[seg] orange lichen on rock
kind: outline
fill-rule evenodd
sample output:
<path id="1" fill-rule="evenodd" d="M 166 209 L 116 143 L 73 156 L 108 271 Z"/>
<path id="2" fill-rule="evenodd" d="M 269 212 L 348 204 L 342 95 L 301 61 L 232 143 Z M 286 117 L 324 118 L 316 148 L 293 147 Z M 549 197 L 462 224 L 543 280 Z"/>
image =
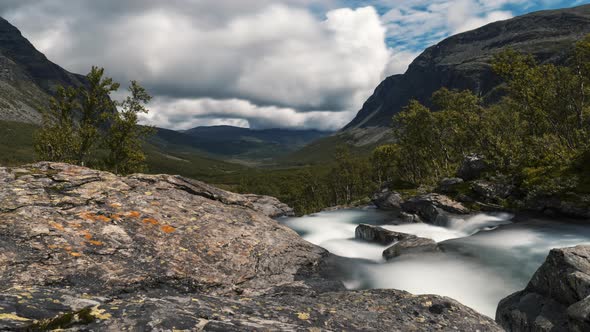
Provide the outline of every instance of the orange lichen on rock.
<path id="1" fill-rule="evenodd" d="M 111 220 L 111 218 L 109 218 L 103 215 L 97 215 L 95 220 L 100 221 L 106 222 L 110 222 Z"/>
<path id="2" fill-rule="evenodd" d="M 100 241 L 90 240 L 89 243 L 96 246 L 100 246 L 104 245 L 104 243 Z"/>
<path id="3" fill-rule="evenodd" d="M 64 231 L 65 229 L 61 224 L 54 222 L 53 222 L 48 223 L 54 228 L 61 231 Z"/>
<path id="4" fill-rule="evenodd" d="M 71 252 L 70 255 L 75 257 L 79 257 L 83 255 L 82 254 L 77 252 Z"/>
<path id="5" fill-rule="evenodd" d="M 47 248 L 51 249 L 55 249 L 59 247 L 60 246 L 52 244 L 47 246 L 49 247 Z"/>
<path id="6" fill-rule="evenodd" d="M 87 231 L 86 230 L 83 234 L 83 236 L 84 236 L 86 240 L 90 240 L 92 237 L 92 235 Z"/>
<path id="7" fill-rule="evenodd" d="M 165 225 L 161 227 L 161 229 L 164 233 L 168 233 L 168 234 L 173 232 L 177 229 L 174 227 L 169 225 Z"/>
<path id="8" fill-rule="evenodd" d="M 118 214 L 111 215 L 111 217 L 113 220 L 120 221 L 123 217 L 122 215 L 117 213 Z"/>
<path id="9" fill-rule="evenodd" d="M 137 211 L 131 211 L 127 213 L 127 217 L 134 218 L 139 218 L 141 215 L 141 213 Z"/>
<path id="10" fill-rule="evenodd" d="M 110 222 L 111 220 L 110 218 L 104 215 L 101 215 L 89 212 L 82 212 L 84 213 L 80 213 L 80 217 L 87 220 L 93 221 L 97 221 Z"/>
<path id="11" fill-rule="evenodd" d="M 144 223 L 154 225 L 158 225 L 159 223 L 158 221 L 153 218 L 146 218 L 142 220 L 143 222 Z"/>

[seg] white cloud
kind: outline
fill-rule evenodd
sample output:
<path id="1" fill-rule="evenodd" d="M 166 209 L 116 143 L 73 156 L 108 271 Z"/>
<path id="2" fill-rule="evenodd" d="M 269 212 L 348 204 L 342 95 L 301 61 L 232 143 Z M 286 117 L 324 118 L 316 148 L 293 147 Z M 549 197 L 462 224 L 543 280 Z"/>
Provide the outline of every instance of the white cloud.
<path id="1" fill-rule="evenodd" d="M 279 110 L 290 109 L 294 120 L 286 123 L 322 128 L 335 126 L 322 123 L 314 124 L 305 119 L 318 119 L 317 114 L 350 114 L 357 110 L 380 82 L 390 58 L 390 52 L 385 43 L 385 29 L 373 7 L 335 9 L 327 11 L 324 18 L 302 6 L 313 1 L 221 0 L 176 0 L 167 2 L 155 1 L 84 1 L 54 0 L 41 3 L 32 2 L 6 14 L 9 20 L 21 29 L 50 59 L 75 72 L 87 72 L 91 65 L 104 66 L 109 74 L 122 83 L 135 78 L 159 98 L 202 100 L 242 99 L 279 120 L 288 114 Z M 232 109 L 217 110 L 215 114 L 221 118 L 232 117 Z M 256 121 L 259 126 L 282 123 L 278 121 L 263 122 L 260 115 Z M 155 124 L 165 126 L 169 124 L 160 117 L 154 117 Z"/>
<path id="2" fill-rule="evenodd" d="M 234 99 L 226 99 L 222 100 L 207 98 L 177 98 L 173 99 L 167 98 L 156 98 L 151 106 L 153 111 L 146 115 L 142 116 L 142 123 L 157 123 L 167 128 L 188 129 L 197 126 L 227 124 L 244 127 L 249 127 L 258 129 L 265 128 L 295 128 L 329 130 L 336 130 L 347 124 L 355 112 L 329 112 L 323 111 L 299 112 L 294 109 L 274 106 L 257 106 L 246 100 Z"/>

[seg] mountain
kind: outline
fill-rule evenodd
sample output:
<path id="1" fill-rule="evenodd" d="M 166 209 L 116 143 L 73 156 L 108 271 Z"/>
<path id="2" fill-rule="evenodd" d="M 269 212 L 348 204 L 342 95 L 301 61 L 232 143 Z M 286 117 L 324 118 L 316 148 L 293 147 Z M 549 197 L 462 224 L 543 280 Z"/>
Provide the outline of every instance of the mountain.
<path id="1" fill-rule="evenodd" d="M 0 120 L 4 120 L 31 123 L 40 123 L 41 116 L 38 110 L 43 108 L 47 105 L 49 98 L 54 92 L 58 85 L 79 87 L 85 85 L 86 80 L 84 76 L 71 73 L 50 61 L 40 52 L 23 36 L 19 30 L 4 19 L 0 17 Z"/>
<path id="2" fill-rule="evenodd" d="M 336 146 L 347 144 L 361 153 L 369 154 L 375 146 L 391 140 L 389 129 L 393 116 L 401 111 L 413 98 L 429 106 L 431 94 L 443 87 L 454 89 L 469 89 L 480 95 L 488 102 L 497 101 L 501 94 L 498 88 L 502 81 L 492 72 L 490 62 L 493 56 L 506 49 L 511 48 L 521 52 L 533 54 L 540 62 L 562 64 L 571 56 L 575 42 L 590 33 L 590 4 L 572 8 L 537 12 L 490 24 L 477 29 L 450 37 L 427 49 L 411 63 L 405 74 L 389 76 L 376 88 L 373 94 L 365 103 L 354 119 L 339 132 L 326 139 L 319 140 L 286 158 L 291 161 L 302 160 L 309 163 L 320 162 L 332 155 Z"/>
<path id="3" fill-rule="evenodd" d="M 356 128 L 383 127 L 390 124 L 392 116 L 397 113 L 414 98 L 428 106 L 433 92 L 443 87 L 454 89 L 469 89 L 491 101 L 497 100 L 499 94 L 496 89 L 500 83 L 499 78 L 492 72 L 490 61 L 494 55 L 507 48 L 511 48 L 521 52 L 533 54 L 540 62 L 563 63 L 571 55 L 575 42 L 590 32 L 590 4 L 572 8 L 537 12 L 504 21 L 492 23 L 478 29 L 453 36 L 428 49 L 412 62 L 405 74 L 390 76 L 378 86 L 373 95 L 367 100 L 358 114 L 343 130 L 348 130 Z"/>
<path id="4" fill-rule="evenodd" d="M 494 55 L 510 47 L 520 52 L 533 54 L 540 62 L 563 63 L 571 55 L 575 42 L 590 33 L 590 4 L 573 8 L 536 12 L 504 21 L 492 23 L 478 29 L 453 36 L 429 48 L 413 61 L 405 74 L 388 77 L 376 89 L 373 95 L 367 100 L 358 114 L 343 130 L 348 130 L 356 128 L 385 127 L 389 126 L 392 116 L 397 113 L 413 99 L 428 105 L 432 93 L 443 87 L 454 89 L 469 89 L 491 101 L 498 100 L 497 88 L 501 80 L 492 72 L 490 61 Z"/>
<path id="5" fill-rule="evenodd" d="M 152 139 L 153 143 L 167 150 L 180 150 L 193 149 L 221 159 L 230 159 L 240 161 L 263 161 L 279 157 L 299 149 L 313 141 L 331 134 L 330 132 L 311 130 L 268 129 L 260 130 L 228 126 L 213 126 L 209 127 L 197 127 L 181 132 L 164 129 L 158 129 L 157 135 Z"/>

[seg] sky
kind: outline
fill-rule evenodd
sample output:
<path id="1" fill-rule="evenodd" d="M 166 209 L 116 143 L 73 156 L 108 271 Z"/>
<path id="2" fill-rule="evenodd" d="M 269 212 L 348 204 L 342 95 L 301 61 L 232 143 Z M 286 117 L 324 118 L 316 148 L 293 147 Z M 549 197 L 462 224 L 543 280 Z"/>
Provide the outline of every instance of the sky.
<path id="1" fill-rule="evenodd" d="M 150 113 L 142 118 L 143 123 L 171 129 L 184 129 L 207 125 L 232 125 L 257 129 L 272 128 L 335 130 L 347 125 L 379 83 L 388 76 L 405 72 L 410 62 L 426 48 L 451 35 L 477 28 L 486 24 L 537 10 L 567 7 L 590 3 L 588 0 L 238 0 L 1 0 L 0 15 L 19 28 L 32 43 L 51 60 L 70 71 L 85 74 L 94 65 L 105 67 L 107 74 L 126 86 L 130 80 L 138 80 L 155 97 L 149 105 Z M 112 97 L 123 98 L 123 91 Z"/>

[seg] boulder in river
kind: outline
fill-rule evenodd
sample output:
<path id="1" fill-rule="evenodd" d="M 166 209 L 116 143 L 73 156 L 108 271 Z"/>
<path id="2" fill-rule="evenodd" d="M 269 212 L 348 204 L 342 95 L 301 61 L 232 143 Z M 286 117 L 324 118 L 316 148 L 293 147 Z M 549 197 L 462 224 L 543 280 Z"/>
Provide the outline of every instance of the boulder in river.
<path id="1" fill-rule="evenodd" d="M 176 176 L 137 174 L 125 177 L 61 163 L 39 163 L 16 168 L 0 168 L 0 331 L 66 329 L 70 331 L 164 331 L 181 330 L 196 331 L 317 330 L 380 331 L 385 326 L 404 331 L 459 330 L 500 331 L 496 323 L 449 298 L 429 295 L 416 296 L 402 291 L 390 290 L 346 291 L 341 282 L 325 277 L 333 257 L 325 250 L 305 241 L 294 232 L 269 217 L 275 213 L 264 208 L 247 196 L 231 193 L 200 182 Z"/>
<path id="2" fill-rule="evenodd" d="M 509 296 L 499 303 L 496 315 L 496 321 L 508 331 L 556 331 L 590 331 L 590 246 L 578 246 L 576 247 L 551 250 L 545 262 L 536 272 L 525 289 Z"/>
<path id="3" fill-rule="evenodd" d="M 388 230 L 378 226 L 369 225 L 365 224 L 360 224 L 355 231 L 355 238 L 361 240 L 365 241 L 379 244 L 383 245 L 387 245 L 411 236 L 411 235 Z"/>
<path id="4" fill-rule="evenodd" d="M 387 188 L 382 191 L 374 194 L 371 200 L 375 206 L 382 210 L 394 211 L 398 212 L 401 211 L 401 205 L 403 201 L 401 194 L 393 191 L 389 191 Z"/>
<path id="5" fill-rule="evenodd" d="M 383 251 L 383 259 L 389 260 L 397 257 L 403 255 L 408 254 L 430 252 L 434 252 L 439 251 L 438 245 L 435 241 L 431 239 L 414 236 L 409 236 L 397 242 L 390 247 Z"/>
<path id="6" fill-rule="evenodd" d="M 434 193 L 423 195 L 409 199 L 402 204 L 402 208 L 404 212 L 418 215 L 424 222 L 434 224 L 445 224 L 448 219 L 448 214 L 466 214 L 470 213 L 470 210 L 458 202 L 453 200 L 447 196 Z"/>

